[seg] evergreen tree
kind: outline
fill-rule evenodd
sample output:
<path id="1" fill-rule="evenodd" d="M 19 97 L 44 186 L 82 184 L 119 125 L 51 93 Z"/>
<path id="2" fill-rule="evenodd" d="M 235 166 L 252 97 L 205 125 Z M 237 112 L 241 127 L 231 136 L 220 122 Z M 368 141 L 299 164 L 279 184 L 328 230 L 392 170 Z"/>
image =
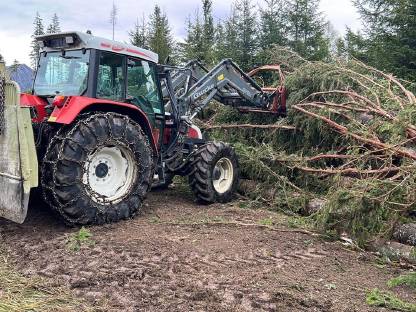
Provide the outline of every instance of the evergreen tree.
<path id="1" fill-rule="evenodd" d="M 43 35 L 44 33 L 44 28 L 42 19 L 37 11 L 35 18 L 33 25 L 34 25 L 34 31 L 32 35 L 32 41 L 31 46 L 32 50 L 30 53 L 31 65 L 34 70 L 36 70 L 38 66 L 38 60 L 39 56 L 40 48 L 39 44 L 35 38 L 36 36 Z"/>
<path id="2" fill-rule="evenodd" d="M 214 54 L 215 32 L 215 28 L 212 13 L 212 0 L 202 0 L 203 8 L 203 23 L 202 27 L 203 33 L 203 53 L 204 51 L 203 60 L 209 64 L 213 64 L 214 60 Z"/>
<path id="3" fill-rule="evenodd" d="M 55 12 L 52 18 L 51 24 L 47 27 L 47 29 L 46 33 L 52 34 L 53 33 L 59 33 L 61 31 L 60 26 L 59 18 Z"/>
<path id="4" fill-rule="evenodd" d="M 240 56 L 238 51 L 240 47 L 239 48 L 238 35 L 239 37 L 238 28 L 238 18 L 237 11 L 234 4 L 232 7 L 230 15 L 223 25 L 218 25 L 217 28 L 216 45 L 216 49 L 215 53 L 217 62 L 221 60 L 226 58 L 230 58 L 234 60 L 234 61 L 238 61 Z"/>
<path id="5" fill-rule="evenodd" d="M 149 45 L 151 49 L 155 52 L 159 54 L 159 57 L 162 62 L 172 53 L 173 49 L 174 42 L 171 34 L 171 30 L 169 24 L 167 16 L 163 13 L 158 5 L 155 5 L 153 13 L 150 17 L 149 28 Z"/>
<path id="6" fill-rule="evenodd" d="M 114 2 L 113 2 L 111 11 L 110 12 L 110 17 L 109 21 L 112 26 L 112 38 L 114 41 L 115 37 L 115 26 L 117 23 L 118 9 Z"/>
<path id="7" fill-rule="evenodd" d="M 320 60 L 329 57 L 329 43 L 328 39 L 325 35 L 327 27 L 327 23 L 323 17 L 321 12 L 318 11 L 320 0 L 289 0 L 286 12 L 288 20 L 288 24 L 289 46 L 304 57 L 313 60 Z"/>
<path id="8" fill-rule="evenodd" d="M 335 45 L 335 57 L 340 58 L 344 58 L 344 59 L 348 57 L 347 53 L 346 52 L 346 43 L 344 39 L 345 38 L 340 37 L 338 38 L 337 39 Z"/>
<path id="9" fill-rule="evenodd" d="M 365 34 L 368 61 L 370 64 L 383 70 L 391 72 L 403 78 L 415 81 L 416 77 L 416 2 L 413 0 L 403 0 L 399 1 L 387 0 L 356 0 L 355 4 L 358 8 L 366 29 Z"/>
<path id="10" fill-rule="evenodd" d="M 204 39 L 203 26 L 200 21 L 199 11 L 197 11 L 194 21 L 192 23 L 191 18 L 188 18 L 187 25 L 187 35 L 183 43 L 180 44 L 181 54 L 181 62 L 186 62 L 195 59 L 205 62 Z"/>
<path id="11" fill-rule="evenodd" d="M 212 65 L 215 61 L 215 27 L 212 14 L 212 0 L 202 0 L 202 12 L 203 10 L 202 19 L 197 9 L 194 19 L 188 18 L 187 23 L 187 34 L 184 42 L 180 44 L 182 63 L 192 59 L 197 59 L 208 65 Z"/>
<path id="12" fill-rule="evenodd" d="M 129 31 L 129 35 L 131 44 L 136 45 L 134 46 L 145 48 L 147 45 L 147 29 L 144 16 L 143 15 L 142 23 L 141 23 L 137 20 L 133 30 Z"/>
<path id="13" fill-rule="evenodd" d="M 239 65 L 245 70 L 250 69 L 255 63 L 255 56 L 257 52 L 258 47 L 257 28 L 257 20 L 255 8 L 251 0 L 238 0 L 235 7 L 236 21 L 235 25 L 237 26 L 236 30 L 237 36 L 237 43 L 236 41 L 237 49 L 237 56 L 236 60 Z"/>
<path id="14" fill-rule="evenodd" d="M 285 4 L 286 2 L 282 0 L 265 0 L 265 8 L 260 10 L 260 40 L 262 49 L 268 49 L 271 45 L 276 44 L 282 46 L 287 45 L 287 38 L 286 34 L 287 30 L 286 9 Z"/>
<path id="15" fill-rule="evenodd" d="M 368 48 L 368 42 L 360 32 L 355 33 L 351 29 L 347 27 L 346 33 L 344 37 L 339 40 L 337 44 L 337 55 L 346 58 L 354 58 L 360 60 L 364 62 L 369 62 L 368 53 L 369 53 Z"/>
<path id="16" fill-rule="evenodd" d="M 215 41 L 213 53 L 213 59 L 214 63 L 218 63 L 223 57 L 226 49 L 225 48 L 225 28 L 222 22 L 217 24 L 216 29 L 214 41 Z"/>

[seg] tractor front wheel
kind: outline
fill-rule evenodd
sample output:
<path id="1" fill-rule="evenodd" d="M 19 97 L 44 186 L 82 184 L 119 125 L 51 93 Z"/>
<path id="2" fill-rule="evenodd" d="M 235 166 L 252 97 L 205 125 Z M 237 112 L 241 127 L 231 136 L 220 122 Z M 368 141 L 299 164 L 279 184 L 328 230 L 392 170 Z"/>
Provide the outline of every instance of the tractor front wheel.
<path id="1" fill-rule="evenodd" d="M 115 222 L 132 217 L 137 212 L 150 188 L 153 171 L 152 156 L 152 151 L 147 138 L 139 125 L 127 116 L 114 113 L 97 113 L 80 117 L 74 125 L 61 129 L 50 143 L 42 165 L 42 187 L 45 200 L 68 224 L 99 224 Z"/>
<path id="2" fill-rule="evenodd" d="M 205 204 L 209 204 L 217 202 L 225 203 L 230 201 L 238 186 L 239 178 L 239 165 L 237 155 L 232 147 L 222 142 L 210 142 L 203 146 L 196 152 L 192 170 L 189 176 L 189 183 L 198 201 Z"/>

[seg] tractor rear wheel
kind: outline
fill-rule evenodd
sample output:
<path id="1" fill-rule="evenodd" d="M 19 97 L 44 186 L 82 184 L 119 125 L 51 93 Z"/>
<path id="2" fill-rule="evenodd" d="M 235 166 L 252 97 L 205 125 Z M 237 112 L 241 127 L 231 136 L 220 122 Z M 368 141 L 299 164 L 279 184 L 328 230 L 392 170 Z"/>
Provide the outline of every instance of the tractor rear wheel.
<path id="1" fill-rule="evenodd" d="M 147 138 L 139 125 L 127 116 L 114 113 L 96 113 L 94 114 L 81 116 L 75 124 L 61 129 L 49 144 L 42 166 L 42 187 L 45 200 L 68 224 L 77 224 L 81 225 L 110 223 L 129 218 L 136 214 L 150 188 L 153 172 L 152 151 Z"/>
<path id="2" fill-rule="evenodd" d="M 203 146 L 196 152 L 192 170 L 189 176 L 189 183 L 198 201 L 205 204 L 209 204 L 217 202 L 225 203 L 231 200 L 238 186 L 239 178 L 239 164 L 237 155 L 232 147 L 222 142 L 210 142 Z"/>

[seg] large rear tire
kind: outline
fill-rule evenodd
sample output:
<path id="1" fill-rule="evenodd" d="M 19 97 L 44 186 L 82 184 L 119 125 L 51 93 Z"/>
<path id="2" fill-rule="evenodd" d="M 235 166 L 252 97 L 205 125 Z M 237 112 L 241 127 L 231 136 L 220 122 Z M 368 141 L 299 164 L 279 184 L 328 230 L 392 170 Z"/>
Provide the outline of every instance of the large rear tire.
<path id="1" fill-rule="evenodd" d="M 209 204 L 217 202 L 225 203 L 231 201 L 234 194 L 238 186 L 239 180 L 239 164 L 237 155 L 232 147 L 222 142 L 210 142 L 203 146 L 196 152 L 192 170 L 189 176 L 189 183 L 198 201 L 204 204 Z"/>
<path id="2" fill-rule="evenodd" d="M 148 139 L 138 124 L 126 116 L 114 113 L 97 113 L 81 116 L 74 125 L 61 129 L 51 142 L 47 150 L 42 166 L 42 176 L 41 181 L 45 202 L 63 218 L 66 223 L 82 225 L 111 223 L 134 216 L 137 212 L 150 188 L 153 173 L 152 152 Z"/>

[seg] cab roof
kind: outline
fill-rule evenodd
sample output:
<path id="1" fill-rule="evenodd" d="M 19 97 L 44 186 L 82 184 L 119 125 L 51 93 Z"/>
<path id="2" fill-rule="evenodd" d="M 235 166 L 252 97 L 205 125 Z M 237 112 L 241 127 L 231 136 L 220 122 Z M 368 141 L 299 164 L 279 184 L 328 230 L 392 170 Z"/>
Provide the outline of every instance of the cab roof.
<path id="1" fill-rule="evenodd" d="M 90 34 L 77 31 L 69 31 L 53 34 L 47 34 L 36 37 L 36 40 L 40 42 L 41 49 L 46 52 L 55 51 L 59 51 L 63 49 L 68 50 L 85 48 L 86 49 L 94 49 L 108 51 L 140 58 L 156 63 L 158 62 L 158 54 L 151 51 L 128 44 L 99 37 L 94 36 Z"/>

